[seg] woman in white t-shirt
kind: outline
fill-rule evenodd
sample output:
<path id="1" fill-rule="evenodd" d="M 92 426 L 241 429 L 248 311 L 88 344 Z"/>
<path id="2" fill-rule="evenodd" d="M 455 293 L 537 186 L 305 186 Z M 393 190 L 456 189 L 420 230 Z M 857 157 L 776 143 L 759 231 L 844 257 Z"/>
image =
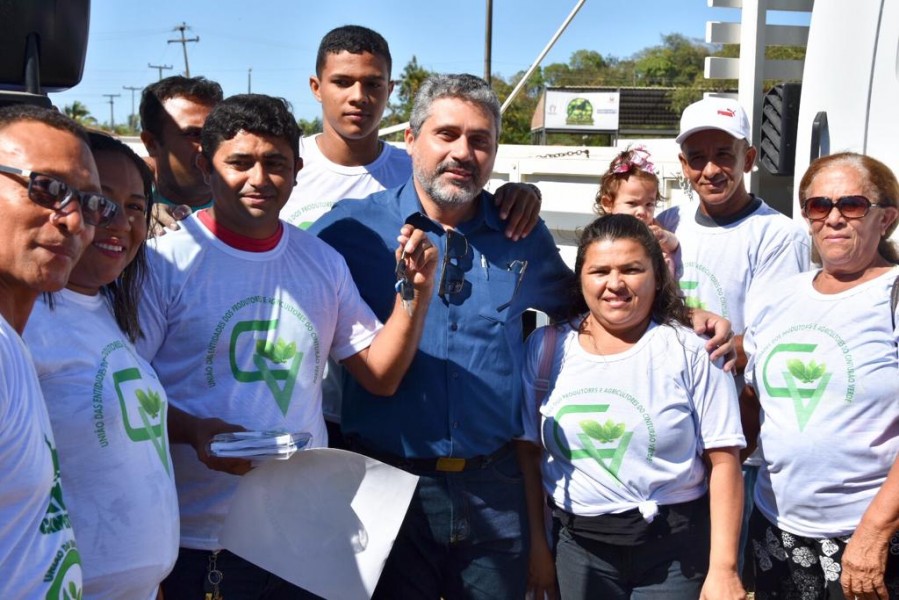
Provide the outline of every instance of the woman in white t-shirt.
<path id="1" fill-rule="evenodd" d="M 565 326 L 540 328 L 529 340 L 524 374 L 524 439 L 517 443 L 527 490 L 531 538 L 530 586 L 538 598 L 555 595 L 555 575 L 563 599 L 663 597 L 667 599 L 745 598 L 736 567 L 742 503 L 742 484 L 738 452 L 744 445 L 732 376 L 713 364 L 701 340 L 689 327 L 689 313 L 666 266 L 660 245 L 647 226 L 628 214 L 601 216 L 582 232 L 575 267 L 578 285 L 570 321 Z M 554 564 L 542 521 L 547 494 L 553 515 Z"/>
<path id="2" fill-rule="evenodd" d="M 97 227 L 92 242 L 77 263 L 64 290 L 37 303 L 24 335 L 35 362 L 57 444 L 60 474 L 82 561 L 84 598 L 155 600 L 159 584 L 173 566 L 177 553 L 179 528 L 178 509 L 166 429 L 167 397 L 151 366 L 137 355 L 132 344 L 141 333 L 136 310 L 146 264 L 144 248 L 150 217 L 152 176 L 141 158 L 123 143 L 106 135 L 92 132 L 89 137 L 100 176 L 102 193 L 117 204 L 119 212 L 106 228 Z"/>
<path id="3" fill-rule="evenodd" d="M 759 445 L 763 461 L 755 493 L 756 508 L 750 519 L 749 536 L 755 563 L 757 599 L 899 598 L 899 414 L 899 336 L 895 304 L 890 303 L 899 272 L 899 254 L 888 238 L 897 227 L 899 188 L 895 175 L 881 162 L 860 154 L 840 153 L 813 161 L 800 183 L 799 198 L 822 268 L 795 276 L 755 299 L 754 317 L 743 341 L 750 359 L 746 371 L 745 402 L 761 402 Z M 747 438 L 754 439 L 758 425 L 747 423 Z"/>

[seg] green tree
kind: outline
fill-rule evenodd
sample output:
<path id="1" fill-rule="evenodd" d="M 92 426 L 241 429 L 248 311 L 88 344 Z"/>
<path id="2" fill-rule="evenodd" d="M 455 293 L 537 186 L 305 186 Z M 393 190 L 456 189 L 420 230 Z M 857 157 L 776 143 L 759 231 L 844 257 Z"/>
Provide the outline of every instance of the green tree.
<path id="1" fill-rule="evenodd" d="M 90 113 L 89 109 L 84 104 L 76 100 L 70 105 L 65 105 L 63 110 L 66 115 L 82 125 L 89 126 L 96 126 L 97 121 Z"/>
<path id="2" fill-rule="evenodd" d="M 304 136 L 312 135 L 323 131 L 323 123 L 321 118 L 317 116 L 311 120 L 301 119 L 298 120 L 298 125 L 302 131 Z"/>
<path id="3" fill-rule="evenodd" d="M 591 73 L 600 73 L 608 69 L 608 62 L 597 52 L 590 50 L 582 50 L 575 51 L 572 55 L 569 62 L 570 66 L 573 71 L 579 71 Z"/>
<path id="4" fill-rule="evenodd" d="M 548 65 L 542 69 L 542 76 L 548 86 L 557 87 L 575 87 L 609 85 L 608 80 L 616 78 L 611 67 L 618 60 L 613 57 L 604 57 L 595 51 L 582 49 L 572 53 L 568 63 L 555 63 Z"/>
<path id="5" fill-rule="evenodd" d="M 712 54 L 713 47 L 706 44 L 691 40 L 681 34 L 674 33 L 662 36 L 662 44 L 642 50 L 635 55 L 635 70 L 643 85 L 652 86 L 693 86 L 699 76 L 703 75 L 705 58 Z"/>
<path id="6" fill-rule="evenodd" d="M 539 91 L 539 87 L 535 87 L 529 84 L 518 95 L 503 114 L 502 119 L 502 129 L 499 142 L 505 144 L 532 144 L 531 133 L 531 121 L 536 108 Z M 525 72 L 519 72 L 508 83 L 499 75 L 492 75 L 492 87 L 501 103 L 505 101 L 523 76 Z"/>
<path id="7" fill-rule="evenodd" d="M 419 65 L 417 58 L 413 55 L 412 59 L 405 66 L 399 79 L 396 83 L 395 90 L 398 102 L 389 105 L 390 113 L 384 125 L 398 124 L 409 120 L 416 93 L 422 84 L 432 72 Z"/>

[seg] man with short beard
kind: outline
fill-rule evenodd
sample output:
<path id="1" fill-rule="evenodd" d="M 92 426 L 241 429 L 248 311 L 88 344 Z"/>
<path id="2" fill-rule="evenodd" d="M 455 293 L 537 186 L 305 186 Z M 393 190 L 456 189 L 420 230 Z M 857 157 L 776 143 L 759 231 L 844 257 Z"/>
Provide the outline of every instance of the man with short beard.
<path id="1" fill-rule="evenodd" d="M 363 201 L 341 201 L 310 228 L 343 255 L 363 298 L 382 319 L 395 301 L 396 261 L 392 253 L 398 227 L 407 221 L 424 230 L 440 252 L 439 293 L 432 298 L 415 360 L 395 395 L 376 398 L 348 379 L 344 384 L 343 429 L 351 448 L 419 475 L 419 485 L 375 593 L 375 598 L 524 598 L 527 572 L 526 510 L 521 477 L 510 441 L 521 432 L 518 401 L 523 352 L 521 315 L 528 307 L 560 315 L 566 304 L 571 273 L 562 260 L 549 231 L 541 221 L 529 236 L 514 242 L 504 235 L 505 226 L 491 194 L 482 190 L 492 171 L 500 132 L 499 102 L 487 83 L 471 75 L 437 75 L 426 80 L 417 96 L 405 138 L 414 174 L 404 185 L 371 195 Z"/>

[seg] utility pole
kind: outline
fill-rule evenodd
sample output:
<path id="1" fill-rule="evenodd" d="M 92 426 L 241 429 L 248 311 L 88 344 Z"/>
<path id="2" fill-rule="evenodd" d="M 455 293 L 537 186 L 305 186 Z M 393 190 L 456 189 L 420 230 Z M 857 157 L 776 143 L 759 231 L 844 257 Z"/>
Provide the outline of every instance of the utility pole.
<path id="1" fill-rule="evenodd" d="M 192 42 L 199 42 L 200 40 L 199 36 L 192 38 L 185 38 L 185 31 L 190 29 L 183 21 L 182 24 L 174 28 L 174 31 L 180 31 L 180 39 L 168 40 L 168 43 L 179 43 L 182 45 L 185 67 L 185 77 L 190 77 L 187 49 L 187 43 Z"/>
<path id="2" fill-rule="evenodd" d="M 169 65 L 153 65 L 149 63 L 148 62 L 148 67 L 158 69 L 159 76 L 159 80 L 163 79 L 162 78 L 162 72 L 165 68 L 165 70 L 169 70 L 173 69 L 173 66 Z"/>
<path id="3" fill-rule="evenodd" d="M 492 26 L 493 4 L 492 0 L 487 0 L 486 11 L 486 25 L 484 65 L 484 78 L 488 85 L 492 83 L 491 67 L 492 57 Z"/>
<path id="4" fill-rule="evenodd" d="M 128 124 L 131 129 L 135 130 L 137 129 L 136 125 L 135 100 L 134 92 L 142 89 L 141 87 L 129 86 L 123 86 L 123 89 L 131 91 L 131 111 Z"/>
<path id="5" fill-rule="evenodd" d="M 103 96 L 109 98 L 110 110 L 110 128 L 113 132 L 115 127 L 114 118 L 114 98 L 122 96 L 120 94 L 103 94 Z"/>
<path id="6" fill-rule="evenodd" d="M 252 74 L 252 70 L 251 66 L 248 70 L 248 85 L 247 92 L 248 94 L 252 93 L 252 85 L 251 87 L 252 80 L 251 76 Z"/>

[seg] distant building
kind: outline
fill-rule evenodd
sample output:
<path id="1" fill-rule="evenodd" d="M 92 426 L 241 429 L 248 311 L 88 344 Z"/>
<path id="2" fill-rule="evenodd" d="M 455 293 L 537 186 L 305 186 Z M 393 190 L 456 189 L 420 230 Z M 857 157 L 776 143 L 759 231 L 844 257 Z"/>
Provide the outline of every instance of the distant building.
<path id="1" fill-rule="evenodd" d="M 661 87 L 546 87 L 539 100 L 530 125 L 535 144 L 545 144 L 547 133 L 600 134 L 611 134 L 613 146 L 620 137 L 651 137 L 656 138 L 677 137 L 680 115 L 671 110 L 671 93 L 678 88 Z"/>

